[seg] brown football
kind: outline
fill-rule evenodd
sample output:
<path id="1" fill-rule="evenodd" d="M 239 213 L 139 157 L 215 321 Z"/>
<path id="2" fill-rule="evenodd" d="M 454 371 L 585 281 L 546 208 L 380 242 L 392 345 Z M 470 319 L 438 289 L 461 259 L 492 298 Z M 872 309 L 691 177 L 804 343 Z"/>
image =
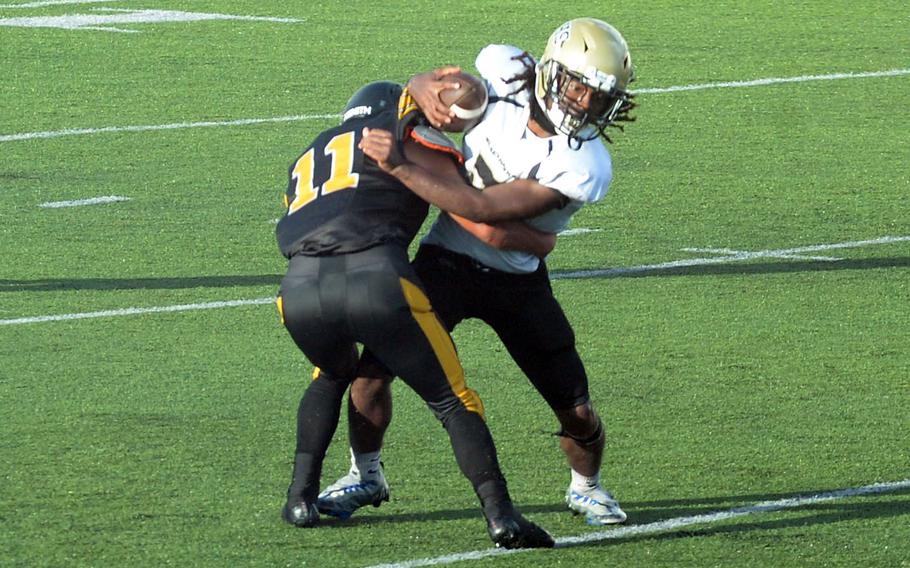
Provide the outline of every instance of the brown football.
<path id="1" fill-rule="evenodd" d="M 441 79 L 459 83 L 459 87 L 442 90 L 439 94 L 440 100 L 456 114 L 451 123 L 443 126 L 444 130 L 452 132 L 462 132 L 477 122 L 482 116 L 486 108 L 488 100 L 486 87 L 483 81 L 474 75 L 462 71 L 443 76 Z"/>

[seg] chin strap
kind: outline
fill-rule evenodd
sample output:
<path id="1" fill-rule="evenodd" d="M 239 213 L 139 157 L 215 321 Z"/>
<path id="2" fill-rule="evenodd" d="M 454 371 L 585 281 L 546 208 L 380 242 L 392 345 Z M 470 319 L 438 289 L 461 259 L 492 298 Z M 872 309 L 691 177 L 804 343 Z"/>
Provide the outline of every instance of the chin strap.
<path id="1" fill-rule="evenodd" d="M 556 134 L 556 127 L 547 115 L 543 110 L 538 102 L 537 97 L 532 93 L 530 97 L 530 112 L 531 118 L 541 126 L 546 131 L 554 135 Z"/>

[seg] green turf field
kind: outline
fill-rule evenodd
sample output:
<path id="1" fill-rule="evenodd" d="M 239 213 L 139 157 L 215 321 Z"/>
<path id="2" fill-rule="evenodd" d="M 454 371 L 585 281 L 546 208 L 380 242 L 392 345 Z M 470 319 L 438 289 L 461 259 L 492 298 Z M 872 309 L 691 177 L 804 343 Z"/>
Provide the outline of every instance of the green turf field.
<path id="1" fill-rule="evenodd" d="M 0 566 L 435 566 L 455 562 L 460 566 L 910 566 L 910 14 L 904 1 L 533 2 L 326 2 L 127 0 L 93 2 L 6 0 L 0 17 Z M 465 324 L 454 333 L 471 386 L 481 393 L 514 499 L 526 514 L 560 539 L 557 550 L 492 555 L 474 495 L 458 471 L 443 431 L 413 393 L 395 383 L 395 415 L 384 454 L 392 502 L 313 530 L 294 530 L 278 519 L 290 472 L 296 406 L 312 371 L 281 327 L 271 301 L 286 265 L 273 241 L 289 164 L 318 131 L 332 124 L 353 89 L 370 80 L 397 79 L 449 62 L 471 69 L 475 53 L 489 42 L 515 43 L 539 55 L 552 28 L 582 14 L 602 18 L 619 28 L 629 42 L 638 77 L 638 121 L 613 137 L 615 181 L 606 200 L 579 213 L 549 259 L 555 290 L 573 324 L 609 437 L 604 479 L 630 516 L 626 527 L 590 528 L 561 505 L 569 474 L 554 437 L 555 421 L 490 331 L 478 323 Z M 345 472 L 348 440 L 342 426 L 326 460 L 326 482 Z M 126 198 L 92 206 L 46 206 L 101 197 Z"/>

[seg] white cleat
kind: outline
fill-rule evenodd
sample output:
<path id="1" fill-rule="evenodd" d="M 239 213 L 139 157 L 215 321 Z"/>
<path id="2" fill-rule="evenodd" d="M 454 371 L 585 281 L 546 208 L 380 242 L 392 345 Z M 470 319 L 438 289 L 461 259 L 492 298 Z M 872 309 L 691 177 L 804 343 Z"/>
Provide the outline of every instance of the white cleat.
<path id="1" fill-rule="evenodd" d="M 575 514 L 585 514 L 586 522 L 591 525 L 605 525 L 622 523 L 627 519 L 627 515 L 620 507 L 618 503 L 610 493 L 598 486 L 582 492 L 577 491 L 571 487 L 566 492 L 565 500 L 568 507 Z"/>
<path id="2" fill-rule="evenodd" d="M 347 519 L 358 509 L 369 504 L 378 508 L 382 502 L 389 500 L 389 486 L 380 467 L 374 476 L 368 480 L 362 480 L 358 472 L 352 471 L 336 481 L 319 494 L 316 503 L 317 508 L 320 513 L 337 517 L 343 520 Z"/>

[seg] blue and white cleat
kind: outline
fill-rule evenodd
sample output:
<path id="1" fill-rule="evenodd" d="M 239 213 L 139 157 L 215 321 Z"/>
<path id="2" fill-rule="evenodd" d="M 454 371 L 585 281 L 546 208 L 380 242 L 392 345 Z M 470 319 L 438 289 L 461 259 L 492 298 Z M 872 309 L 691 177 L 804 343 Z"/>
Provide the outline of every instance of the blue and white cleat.
<path id="1" fill-rule="evenodd" d="M 369 504 L 378 508 L 382 502 L 389 500 L 389 487 L 380 465 L 370 480 L 363 480 L 357 471 L 353 470 L 329 486 L 318 495 L 316 505 L 319 512 L 327 515 L 334 516 L 342 520 L 348 519 L 358 509 Z"/>
<path id="2" fill-rule="evenodd" d="M 627 519 L 627 515 L 620 507 L 618 503 L 610 493 L 598 486 L 580 493 L 571 487 L 566 492 L 565 500 L 568 507 L 575 514 L 584 514 L 588 524 L 596 526 L 622 523 Z"/>

